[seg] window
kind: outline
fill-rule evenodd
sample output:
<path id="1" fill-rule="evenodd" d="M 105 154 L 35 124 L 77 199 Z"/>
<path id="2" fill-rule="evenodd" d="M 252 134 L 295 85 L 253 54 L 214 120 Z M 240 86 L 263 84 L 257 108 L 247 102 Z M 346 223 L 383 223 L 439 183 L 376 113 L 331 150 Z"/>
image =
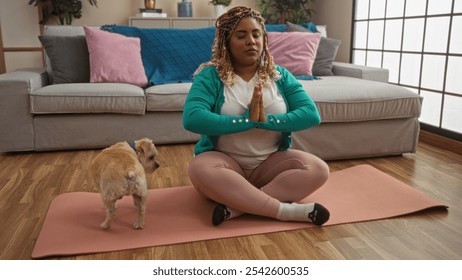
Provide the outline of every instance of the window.
<path id="1" fill-rule="evenodd" d="M 408 88 L 424 97 L 422 112 L 420 119 L 423 129 L 462 141 L 462 77 L 460 73 L 462 66 L 462 0 L 354 0 L 352 63 L 356 64 L 387 68 L 390 74 L 389 82 Z"/>

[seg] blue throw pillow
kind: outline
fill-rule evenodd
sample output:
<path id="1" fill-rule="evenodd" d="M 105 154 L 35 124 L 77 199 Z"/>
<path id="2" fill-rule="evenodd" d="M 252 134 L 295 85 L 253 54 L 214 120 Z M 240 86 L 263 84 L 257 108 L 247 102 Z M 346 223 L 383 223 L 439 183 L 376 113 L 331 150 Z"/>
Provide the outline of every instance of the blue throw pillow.
<path id="1" fill-rule="evenodd" d="M 193 74 L 200 64 L 211 60 L 212 49 L 215 33 L 215 27 L 192 29 L 165 29 L 143 28 L 128 26 L 122 26 L 113 25 L 101 27 L 104 30 L 117 33 L 130 37 L 136 37 L 140 38 L 141 44 L 141 55 L 146 74 L 151 85 L 184 82 L 191 82 Z"/>
<path id="2" fill-rule="evenodd" d="M 286 30 L 286 25 L 284 24 L 266 24 L 265 27 L 267 32 L 285 32 Z"/>
<path id="3" fill-rule="evenodd" d="M 310 31 L 314 33 L 318 33 L 319 31 L 317 30 L 316 25 L 312 22 L 308 22 L 306 23 L 298 24 L 305 28 L 309 29 Z"/>
<path id="4" fill-rule="evenodd" d="M 285 32 L 286 30 L 286 24 L 267 24 L 265 25 L 267 33 L 268 32 Z M 298 24 L 301 26 L 308 29 L 312 32 L 315 33 L 319 32 L 316 27 L 316 25 L 312 22 L 306 22 L 308 23 L 304 23 Z"/>

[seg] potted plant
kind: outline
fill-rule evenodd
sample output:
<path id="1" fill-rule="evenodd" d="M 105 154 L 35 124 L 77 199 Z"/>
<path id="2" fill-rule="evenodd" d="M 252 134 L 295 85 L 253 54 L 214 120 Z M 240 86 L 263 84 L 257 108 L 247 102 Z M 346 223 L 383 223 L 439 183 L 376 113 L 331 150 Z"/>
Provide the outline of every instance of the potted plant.
<path id="1" fill-rule="evenodd" d="M 310 8 L 308 4 L 316 2 L 316 0 L 257 0 L 257 4 L 261 11 L 262 16 L 265 18 L 267 23 L 285 23 L 288 21 L 294 23 L 301 23 L 309 21 L 313 12 L 315 12 L 314 9 Z"/>
<path id="2" fill-rule="evenodd" d="M 82 14 L 82 4 L 80 0 L 29 0 L 29 5 L 38 6 L 36 5 L 41 4 L 42 12 L 42 19 L 40 20 L 40 24 L 46 24 L 52 19 L 58 19 L 57 23 L 63 25 L 71 25 L 73 18 L 81 18 Z M 97 0 L 87 0 L 91 5 L 97 7 Z"/>
<path id="3" fill-rule="evenodd" d="M 209 3 L 210 4 L 214 5 L 215 9 L 215 16 L 218 17 L 225 12 L 227 8 L 230 4 L 233 1 L 231 0 L 210 0 Z"/>

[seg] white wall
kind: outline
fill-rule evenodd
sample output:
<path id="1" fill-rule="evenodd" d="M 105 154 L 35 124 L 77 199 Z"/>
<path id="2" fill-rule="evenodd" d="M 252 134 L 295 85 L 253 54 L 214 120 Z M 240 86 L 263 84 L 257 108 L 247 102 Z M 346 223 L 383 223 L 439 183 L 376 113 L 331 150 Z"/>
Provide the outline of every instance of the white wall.
<path id="1" fill-rule="evenodd" d="M 40 47 L 40 43 L 36 37 L 39 33 L 38 16 L 37 9 L 29 6 L 27 0 L 1 0 L 0 5 L 0 17 L 2 32 L 2 40 L 4 48 L 39 47 Z M 15 69 L 27 67 L 36 67 L 42 65 L 42 57 L 41 52 L 6 52 L 5 57 L 6 71 L 10 71 Z"/>
<path id="2" fill-rule="evenodd" d="M 336 61 L 345 62 L 349 62 L 350 60 L 351 32 L 353 0 L 318 0 L 315 6 L 316 12 L 313 17 L 312 20 L 317 24 L 327 25 L 327 32 L 328 36 L 342 41 L 339 50 L 337 54 Z"/>

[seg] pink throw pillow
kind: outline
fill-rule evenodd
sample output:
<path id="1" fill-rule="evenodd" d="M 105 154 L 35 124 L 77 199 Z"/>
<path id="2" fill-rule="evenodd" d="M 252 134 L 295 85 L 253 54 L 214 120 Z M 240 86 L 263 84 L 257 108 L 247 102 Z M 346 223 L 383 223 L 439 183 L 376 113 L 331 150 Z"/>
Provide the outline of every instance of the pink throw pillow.
<path id="1" fill-rule="evenodd" d="M 273 57 L 275 63 L 287 69 L 294 75 L 312 75 L 312 69 L 321 37 L 321 33 L 295 32 L 268 32 L 268 45 L 270 53 Z"/>
<path id="2" fill-rule="evenodd" d="M 141 57 L 141 47 L 139 38 L 133 38 L 85 26 L 84 27 L 89 52 L 90 72 L 90 82 L 102 82 L 125 83 L 133 84 L 142 87 L 146 86 L 148 82 L 145 72 Z"/>

